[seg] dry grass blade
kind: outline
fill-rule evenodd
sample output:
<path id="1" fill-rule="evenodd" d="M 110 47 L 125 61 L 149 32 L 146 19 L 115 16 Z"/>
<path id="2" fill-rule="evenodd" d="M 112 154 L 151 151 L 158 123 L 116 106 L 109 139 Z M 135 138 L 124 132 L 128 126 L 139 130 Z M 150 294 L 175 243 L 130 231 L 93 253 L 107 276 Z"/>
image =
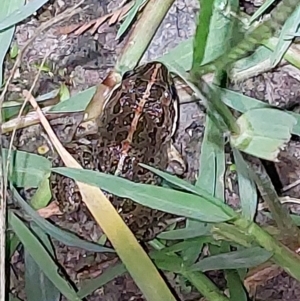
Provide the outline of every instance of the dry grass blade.
<path id="1" fill-rule="evenodd" d="M 140 289 L 148 300 L 161 300 L 176 301 L 153 264 L 145 252 L 136 240 L 134 236 L 117 212 L 109 200 L 105 196 L 101 190 L 95 187 L 82 183 L 76 181 L 82 195 L 82 199 L 85 203 L 97 222 L 101 227 L 110 240 L 124 264 Z M 33 96 L 26 90 L 23 93 L 25 97 L 29 97 L 29 101 L 38 114 L 42 125 L 49 136 L 50 139 L 66 166 L 76 168 L 83 169 L 80 165 L 63 147 L 53 131 L 49 123 L 42 112 Z M 153 281 L 156 288 L 156 293 L 154 293 L 151 285 L 142 280 L 145 270 L 147 270 L 148 277 Z M 135 265 L 136 260 L 141 264 Z M 136 255 L 132 259 L 132 254 Z"/>
<path id="2" fill-rule="evenodd" d="M 31 112 L 24 115 L 26 116 L 22 116 L 19 118 L 17 117 L 6 122 L 1 125 L 2 133 L 7 133 L 12 131 L 15 129 L 19 129 L 34 125 L 39 123 L 39 118 L 36 112 Z M 51 110 L 52 106 L 51 106 L 41 109 L 44 114 Z M 64 114 L 56 114 L 55 118 L 61 117 L 66 115 L 66 113 Z"/>
<path id="3" fill-rule="evenodd" d="M 95 187 L 82 183 L 76 181 L 84 202 L 115 248 L 119 256 L 126 266 L 128 270 L 147 299 L 152 300 L 163 300 L 176 301 L 153 264 L 143 249 L 136 240 L 134 236 L 117 212 L 111 203 L 104 195 L 101 190 Z M 83 169 L 80 165 L 63 147 L 53 131 L 48 121 L 42 112 L 36 101 L 29 91 L 24 90 L 23 94 L 29 101 L 35 111 L 36 111 L 41 123 L 53 145 L 67 167 Z M 157 288 L 157 293 L 153 296 L 153 291 L 150 284 L 142 279 L 146 269 L 153 284 L 151 285 Z M 109 87 L 112 79 L 108 76 L 106 83 Z M 138 267 L 135 263 L 137 259 L 139 263 Z M 104 95 L 98 95 L 101 97 L 104 99 Z M 132 254 L 136 254 L 133 259 Z"/>
<path id="4" fill-rule="evenodd" d="M 1 160 L 1 174 L 2 178 L 1 193 L 0 197 L 1 199 L 1 206 L 3 210 L 6 210 L 6 202 L 7 186 L 9 166 L 12 147 L 13 142 L 16 131 L 17 126 L 16 126 L 13 130 L 8 153 L 6 160 L 7 160 L 5 168 L 4 165 L 5 163 L 2 157 Z M 43 66 L 47 57 L 47 54 L 44 58 L 40 68 L 37 74 L 31 87 L 30 92 L 31 93 L 35 86 L 37 82 L 41 72 Z M 21 122 L 21 116 L 24 109 L 27 103 L 28 99 L 29 98 L 26 98 L 19 112 L 19 114 L 17 120 L 17 125 Z M 2 233 L 6 233 L 5 230 L 6 221 L 5 214 L 0 214 L 3 219 L 1 222 Z M 5 251 L 5 234 L 3 240 L 1 237 L 0 243 L 4 245 L 4 249 Z M 0 264 L 4 264 L 5 266 L 5 256 L 0 257 L 4 260 L 4 262 Z M 1 154 L 2 152 L 2 146 L 1 148 Z M 1 131 L 0 129 L 0 134 L 2 134 Z M 1 108 L 1 103 L 0 106 Z"/>
<path id="5" fill-rule="evenodd" d="M 102 25 L 110 16 L 110 14 L 108 14 L 95 20 L 93 20 L 85 24 L 84 24 L 77 29 L 74 33 L 76 35 L 80 35 L 84 33 L 86 31 L 93 26 L 93 31 L 95 27 L 97 27 L 96 29 Z"/>

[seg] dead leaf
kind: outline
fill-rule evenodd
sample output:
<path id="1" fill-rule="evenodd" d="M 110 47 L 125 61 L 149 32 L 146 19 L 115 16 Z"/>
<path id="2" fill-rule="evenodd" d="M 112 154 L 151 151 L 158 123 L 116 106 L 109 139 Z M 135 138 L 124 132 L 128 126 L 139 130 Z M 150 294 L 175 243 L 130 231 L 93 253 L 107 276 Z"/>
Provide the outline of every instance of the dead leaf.
<path id="1" fill-rule="evenodd" d="M 107 14 L 107 15 L 101 17 L 90 21 L 90 22 L 87 23 L 82 25 L 74 34 L 79 35 L 83 33 L 87 30 L 94 25 L 93 29 L 92 30 L 96 27 L 94 26 L 98 24 L 96 30 L 111 16 L 111 14 Z"/>
<path id="2" fill-rule="evenodd" d="M 108 25 L 110 26 L 115 24 L 123 19 L 135 3 L 133 1 L 114 11 L 98 18 L 92 20 L 88 22 L 83 22 L 76 24 L 69 25 L 61 27 L 56 30 L 56 33 L 61 34 L 68 34 L 73 33 L 76 35 L 80 35 L 89 30 L 92 35 L 96 32 L 101 25 L 103 25 L 108 19 Z M 144 6 L 144 5 L 139 9 L 141 10 Z"/>
<path id="3" fill-rule="evenodd" d="M 64 35 L 69 34 L 76 30 L 78 27 L 82 26 L 82 23 L 77 23 L 79 24 L 73 24 L 61 27 L 56 29 L 55 32 L 57 34 L 59 34 Z"/>
<path id="4" fill-rule="evenodd" d="M 43 208 L 37 210 L 37 213 L 42 217 L 46 219 L 51 217 L 52 216 L 62 215 L 63 214 L 59 208 L 57 202 L 51 202 L 49 205 Z"/>
<path id="5" fill-rule="evenodd" d="M 114 12 L 111 17 L 108 23 L 109 25 L 113 25 L 114 24 L 118 21 L 123 9 L 125 8 L 123 7 L 119 9 Z"/>
<path id="6" fill-rule="evenodd" d="M 123 20 L 123 19 L 130 10 L 131 9 L 133 5 L 128 5 L 126 6 L 125 6 L 120 15 L 119 20 Z M 146 3 L 139 9 L 141 10 L 143 8 Z"/>
<path id="7" fill-rule="evenodd" d="M 264 285 L 267 281 L 272 279 L 281 274 L 283 270 L 283 269 L 274 264 L 270 262 L 268 262 L 254 268 L 249 271 L 245 280 L 244 279 L 244 284 L 250 296 L 251 297 L 255 296 L 258 287 Z"/>
<path id="8" fill-rule="evenodd" d="M 100 114 L 102 111 L 103 106 L 106 99 L 111 91 L 117 83 L 121 81 L 120 75 L 115 72 L 111 71 L 107 76 L 102 83 L 98 85 L 95 93 L 92 99 L 89 103 L 85 111 L 85 114 L 84 121 L 96 119 Z"/>
<path id="9" fill-rule="evenodd" d="M 91 32 L 92 35 L 95 34 L 95 33 L 98 29 L 108 18 L 109 16 L 110 18 L 111 14 L 109 14 L 104 17 L 100 18 L 97 20 L 96 21 L 93 27 L 90 32 Z"/>

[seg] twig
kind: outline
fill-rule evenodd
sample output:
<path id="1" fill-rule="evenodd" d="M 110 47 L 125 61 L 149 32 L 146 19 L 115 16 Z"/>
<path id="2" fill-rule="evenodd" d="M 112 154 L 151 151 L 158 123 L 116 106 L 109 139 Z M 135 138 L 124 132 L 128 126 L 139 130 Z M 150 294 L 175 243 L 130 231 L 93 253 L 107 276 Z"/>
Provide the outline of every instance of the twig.
<path id="1" fill-rule="evenodd" d="M 4 167 L 3 148 L 1 136 L 2 136 L 1 131 L 1 127 L 0 130 L 0 184 L 0 286 L 1 284 L 0 291 L 0 300 L 2 301 L 6 300 L 5 287 L 6 289 L 6 279 L 5 275 L 6 267 L 5 257 L 6 245 L 6 197 L 5 193 L 6 191 L 4 183 L 5 183 L 4 178 L 4 172 L 5 168 Z M 1 116 L 1 111 L 0 114 Z"/>
<path id="2" fill-rule="evenodd" d="M 6 167 L 4 167 L 5 163 L 4 162 L 4 158 L 0 158 L 1 159 L 1 181 L 0 186 L 1 184 L 0 190 L 1 188 L 0 195 L 1 206 L 2 212 L 0 218 L 2 218 L 1 223 L 1 236 L 0 240 L 1 246 L 1 250 L 5 250 L 6 249 L 5 245 L 6 241 L 5 242 L 6 228 L 6 207 L 7 185 L 8 178 L 10 159 L 11 153 L 13 145 L 13 142 L 18 124 L 16 126 L 13 130 L 6 158 Z M 44 57 L 44 58 L 36 76 L 30 90 L 32 92 L 39 78 L 42 69 L 47 57 L 48 57 L 49 53 Z M 28 101 L 29 97 L 27 97 L 24 102 L 18 114 L 17 123 L 21 122 L 21 116 L 24 109 Z M 1 269 L 1 283 L 5 283 L 5 269 Z M 1 257 L 0 265 L 5 265 L 5 251 Z M 0 132 L 1 134 L 1 127 Z"/>
<path id="3" fill-rule="evenodd" d="M 9 164 L 10 160 L 11 152 L 13 145 L 13 143 L 17 128 L 22 119 L 21 118 L 23 111 L 29 99 L 29 95 L 28 97 L 26 97 L 19 112 L 17 119 L 16 127 L 13 129 L 10 141 L 7 158 L 6 169 L 7 173 L 8 173 L 9 168 Z M 31 94 L 40 76 L 41 72 L 46 60 L 50 53 L 51 52 L 48 52 L 43 59 L 41 64 L 29 91 L 30 95 Z M 5 181 L 6 184 L 7 182 L 7 177 L 6 177 Z M 8 175 L 6 174 L 4 175 L 7 176 Z"/>
<path id="4" fill-rule="evenodd" d="M 300 183 L 300 179 L 297 180 L 292 183 L 287 185 L 282 188 L 282 192 L 286 192 L 291 189 L 299 185 Z"/>

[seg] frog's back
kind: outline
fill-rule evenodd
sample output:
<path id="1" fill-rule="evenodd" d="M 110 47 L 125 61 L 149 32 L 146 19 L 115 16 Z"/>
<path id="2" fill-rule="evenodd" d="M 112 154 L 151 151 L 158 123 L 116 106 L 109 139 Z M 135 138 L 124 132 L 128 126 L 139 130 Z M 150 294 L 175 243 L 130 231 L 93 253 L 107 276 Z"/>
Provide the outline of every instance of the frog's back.
<path id="1" fill-rule="evenodd" d="M 102 171 L 118 174 L 135 181 L 148 182 L 148 172 L 138 166 L 138 162 L 151 165 L 161 169 L 165 169 L 168 163 L 167 154 L 169 144 L 177 122 L 177 96 L 175 90 L 174 85 L 166 67 L 160 63 L 153 63 L 139 67 L 135 70 L 125 74 L 121 85 L 115 89 L 106 103 L 105 103 L 100 121 L 99 132 L 101 139 L 99 146 L 101 155 L 99 157 Z"/>

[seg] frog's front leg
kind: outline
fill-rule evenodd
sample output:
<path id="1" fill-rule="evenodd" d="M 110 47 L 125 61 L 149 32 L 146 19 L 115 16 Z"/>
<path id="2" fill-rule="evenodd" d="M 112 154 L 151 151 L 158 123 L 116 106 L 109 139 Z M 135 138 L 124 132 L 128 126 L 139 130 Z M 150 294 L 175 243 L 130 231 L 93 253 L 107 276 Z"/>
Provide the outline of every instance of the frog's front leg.
<path id="1" fill-rule="evenodd" d="M 182 156 L 172 143 L 170 143 L 168 147 L 168 166 L 167 171 L 168 171 L 173 174 L 178 176 L 182 176 L 185 173 L 186 169 L 186 163 L 182 157 Z"/>

